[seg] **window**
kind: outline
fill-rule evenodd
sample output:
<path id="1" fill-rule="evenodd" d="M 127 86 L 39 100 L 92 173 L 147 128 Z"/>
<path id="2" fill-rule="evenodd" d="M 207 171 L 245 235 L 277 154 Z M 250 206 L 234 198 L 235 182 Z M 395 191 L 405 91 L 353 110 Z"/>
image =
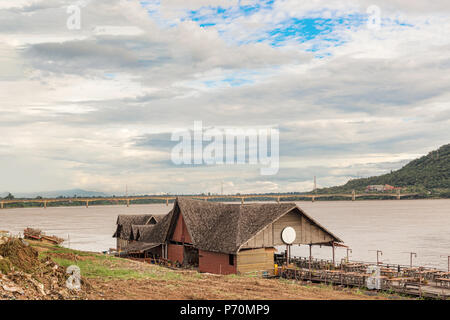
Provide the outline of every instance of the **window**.
<path id="1" fill-rule="evenodd" d="M 233 254 L 229 254 L 229 265 L 234 265 L 234 255 Z"/>

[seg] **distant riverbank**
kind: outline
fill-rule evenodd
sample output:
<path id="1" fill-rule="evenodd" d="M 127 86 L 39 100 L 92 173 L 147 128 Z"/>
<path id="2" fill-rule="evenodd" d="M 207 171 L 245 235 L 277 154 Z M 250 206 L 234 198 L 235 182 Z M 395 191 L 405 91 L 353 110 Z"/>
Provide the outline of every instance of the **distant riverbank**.
<path id="1" fill-rule="evenodd" d="M 371 194 L 365 193 L 355 193 L 354 197 L 352 193 L 342 194 L 332 194 L 320 193 L 312 194 L 286 194 L 240 195 L 241 194 L 224 196 L 216 195 L 181 195 L 178 197 L 189 197 L 208 201 L 233 202 L 239 201 L 244 202 L 257 202 L 278 201 L 282 202 L 303 201 L 341 201 L 382 200 L 423 200 L 428 199 L 432 200 L 441 199 L 450 199 L 446 197 L 416 193 L 405 193 L 403 194 L 389 193 L 382 194 L 378 193 Z M 165 196 L 132 196 L 128 197 L 92 198 L 87 197 L 81 198 L 50 198 L 46 199 L 42 198 L 28 199 L 0 199 L 1 209 L 16 208 L 65 207 L 89 206 L 120 205 L 147 204 L 165 204 L 172 203 L 177 196 L 171 195 Z"/>

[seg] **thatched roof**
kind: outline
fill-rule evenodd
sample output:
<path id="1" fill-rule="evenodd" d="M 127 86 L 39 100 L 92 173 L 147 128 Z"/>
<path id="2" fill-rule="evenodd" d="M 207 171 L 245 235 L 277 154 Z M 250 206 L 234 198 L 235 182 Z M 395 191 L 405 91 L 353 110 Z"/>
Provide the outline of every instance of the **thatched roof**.
<path id="1" fill-rule="evenodd" d="M 180 211 L 183 216 L 185 223 L 194 246 L 199 249 L 207 251 L 226 253 L 236 253 L 240 248 L 244 244 L 259 232 L 282 216 L 295 209 L 299 209 L 295 203 L 274 203 L 252 204 L 243 205 L 237 204 L 214 203 L 196 200 L 184 199 L 179 199 L 175 202 L 174 209 L 174 219 L 172 219 L 172 232 Z M 317 223 L 310 217 L 305 214 L 306 217 L 330 235 L 337 242 L 343 242 L 338 238 Z"/>
<path id="2" fill-rule="evenodd" d="M 163 216 L 158 223 L 151 228 L 146 228 L 142 230 L 142 233 L 140 233 L 139 241 L 149 242 L 154 243 L 160 243 L 160 244 L 165 242 L 168 234 L 169 227 L 171 223 L 173 216 L 173 208 L 167 215 Z"/>
<path id="3" fill-rule="evenodd" d="M 159 222 L 164 218 L 166 214 L 163 214 L 159 215 L 153 215 L 153 221 L 152 219 L 150 224 L 154 224 L 158 223 Z M 153 222 L 154 220 L 154 223 Z"/>
<path id="4" fill-rule="evenodd" d="M 201 250 L 224 253 L 237 253 L 242 245 L 243 245 L 266 227 L 292 210 L 298 210 L 314 224 L 332 237 L 334 242 L 342 242 L 342 240 L 335 236 L 309 216 L 294 203 L 263 203 L 242 205 L 186 199 L 177 199 L 172 210 L 155 225 L 134 225 L 129 227 L 135 240 L 148 243 L 163 243 L 167 241 L 174 231 L 179 215 L 182 214 L 189 234 L 195 247 Z"/>
<path id="5" fill-rule="evenodd" d="M 146 235 L 150 233 L 153 228 L 154 228 L 155 224 L 150 224 L 146 225 L 132 225 L 131 233 L 130 236 L 130 240 L 134 240 L 138 241 L 142 238 L 145 238 Z"/>
<path id="6" fill-rule="evenodd" d="M 119 215 L 116 223 L 117 227 L 113 237 L 117 237 L 123 239 L 129 239 L 131 235 L 132 229 L 132 225 L 141 225 L 154 224 L 160 219 L 161 219 L 159 215 Z"/>

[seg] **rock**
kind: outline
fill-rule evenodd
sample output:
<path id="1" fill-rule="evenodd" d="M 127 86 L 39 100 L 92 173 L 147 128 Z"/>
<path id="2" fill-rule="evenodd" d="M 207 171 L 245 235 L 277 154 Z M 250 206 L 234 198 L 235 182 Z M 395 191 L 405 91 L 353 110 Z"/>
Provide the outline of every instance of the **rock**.
<path id="1" fill-rule="evenodd" d="M 22 295 L 24 294 L 24 292 L 21 288 L 4 285 L 1 287 L 6 291 L 12 293 L 18 293 Z"/>

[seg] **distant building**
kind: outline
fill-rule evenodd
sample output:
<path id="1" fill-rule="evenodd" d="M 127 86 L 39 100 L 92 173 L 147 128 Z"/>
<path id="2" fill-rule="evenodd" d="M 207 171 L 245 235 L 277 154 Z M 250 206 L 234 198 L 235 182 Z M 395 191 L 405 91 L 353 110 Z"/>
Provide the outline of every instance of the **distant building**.
<path id="1" fill-rule="evenodd" d="M 384 185 L 368 185 L 365 190 L 366 192 L 375 191 L 381 192 L 384 191 Z"/>
<path id="2" fill-rule="evenodd" d="M 378 192 L 392 191 L 393 190 L 400 189 L 393 186 L 386 184 L 384 185 L 368 185 L 365 190 L 367 192 L 375 191 Z"/>

